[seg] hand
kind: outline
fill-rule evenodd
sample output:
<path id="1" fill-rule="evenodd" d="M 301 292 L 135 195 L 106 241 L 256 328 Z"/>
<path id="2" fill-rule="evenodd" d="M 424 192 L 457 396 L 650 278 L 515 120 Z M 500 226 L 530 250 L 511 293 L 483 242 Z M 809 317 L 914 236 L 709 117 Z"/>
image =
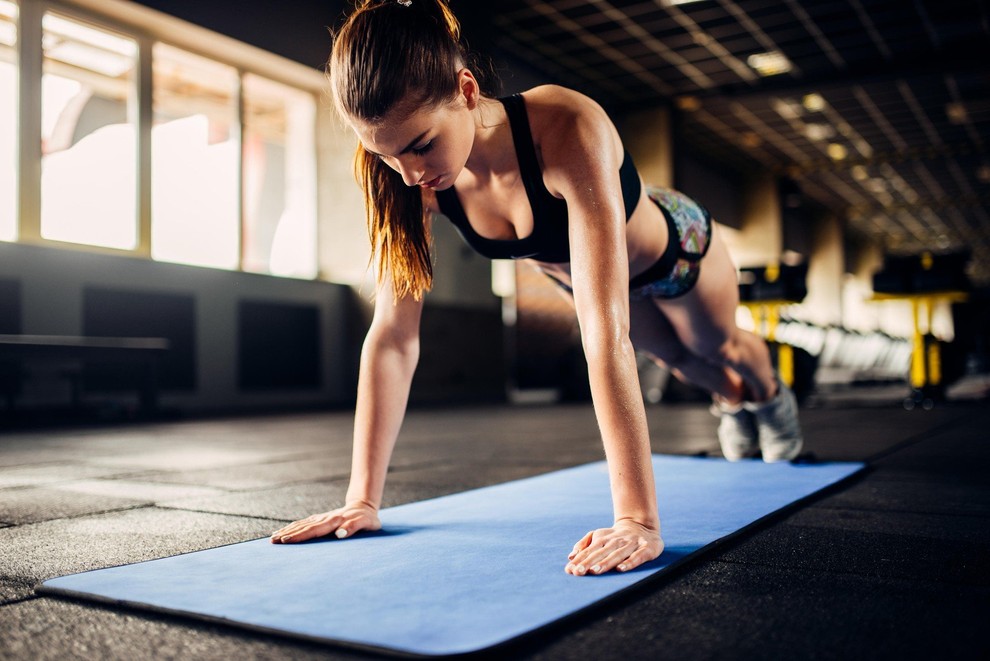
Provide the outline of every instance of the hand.
<path id="1" fill-rule="evenodd" d="M 373 531 L 381 529 L 381 524 L 376 508 L 362 501 L 358 501 L 325 513 L 316 514 L 292 523 L 273 533 L 271 537 L 271 543 L 294 543 L 325 536 L 333 533 L 340 539 L 351 536 L 361 530 Z"/>
<path id="2" fill-rule="evenodd" d="M 567 573 L 578 576 L 589 574 L 601 574 L 615 569 L 625 572 L 656 558 L 661 554 L 664 547 L 659 531 L 628 519 L 623 519 L 616 522 L 612 528 L 597 529 L 586 534 L 574 547 L 568 558 L 568 563 L 565 569 Z"/>

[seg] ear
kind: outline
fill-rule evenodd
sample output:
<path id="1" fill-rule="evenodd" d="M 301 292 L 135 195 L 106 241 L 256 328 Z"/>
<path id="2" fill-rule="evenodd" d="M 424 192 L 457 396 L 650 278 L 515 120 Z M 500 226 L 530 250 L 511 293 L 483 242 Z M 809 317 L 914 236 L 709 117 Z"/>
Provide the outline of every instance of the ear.
<path id="1" fill-rule="evenodd" d="M 466 105 L 469 110 L 473 110 L 479 103 L 481 96 L 480 86 L 473 74 L 468 68 L 461 68 L 457 73 L 458 85 L 461 95 L 464 97 Z"/>

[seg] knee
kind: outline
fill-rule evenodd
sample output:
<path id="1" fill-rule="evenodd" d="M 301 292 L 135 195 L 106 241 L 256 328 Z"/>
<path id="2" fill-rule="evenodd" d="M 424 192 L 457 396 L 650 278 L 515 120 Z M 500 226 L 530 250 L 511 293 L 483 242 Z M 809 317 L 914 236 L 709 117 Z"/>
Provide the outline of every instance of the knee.
<path id="1" fill-rule="evenodd" d="M 730 333 L 714 339 L 705 355 L 713 356 L 715 361 L 722 366 L 731 367 L 739 365 L 743 360 L 745 350 L 739 332 L 734 333 Z"/>
<path id="2" fill-rule="evenodd" d="M 652 352 L 652 354 L 658 362 L 672 370 L 679 371 L 684 367 L 690 357 L 688 350 L 680 342 L 670 342 Z"/>

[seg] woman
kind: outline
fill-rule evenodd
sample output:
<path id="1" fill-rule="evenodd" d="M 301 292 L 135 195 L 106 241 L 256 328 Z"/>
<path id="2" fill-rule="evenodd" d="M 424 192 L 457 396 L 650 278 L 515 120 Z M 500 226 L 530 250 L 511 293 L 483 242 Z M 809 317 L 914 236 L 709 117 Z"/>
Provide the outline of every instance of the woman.
<path id="1" fill-rule="evenodd" d="M 328 68 L 337 109 L 359 138 L 356 167 L 365 195 L 379 288 L 373 320 L 363 346 L 358 388 L 351 478 L 344 507 L 287 525 L 272 535 L 273 543 L 291 543 L 331 534 L 341 538 L 381 527 L 378 516 L 389 459 L 403 418 L 418 353 L 419 324 L 424 292 L 431 287 L 430 225 L 439 213 L 450 217 L 470 245 L 486 256 L 531 259 L 572 296 L 588 366 L 592 396 L 608 462 L 614 513 L 613 525 L 589 532 L 570 550 L 564 571 L 578 575 L 630 570 L 661 555 L 662 546 L 646 419 L 633 349 L 645 351 L 681 378 L 710 390 L 723 412 L 719 433 L 725 455 L 734 460 L 762 450 L 764 461 L 787 460 L 796 455 L 801 445 L 793 396 L 776 380 L 765 342 L 734 327 L 737 296 L 736 272 L 717 230 L 700 206 L 676 192 L 644 188 L 611 120 L 594 101 L 576 92 L 546 85 L 505 100 L 493 99 L 460 43 L 458 23 L 443 0 L 380 0 L 363 3 L 337 34 Z"/>

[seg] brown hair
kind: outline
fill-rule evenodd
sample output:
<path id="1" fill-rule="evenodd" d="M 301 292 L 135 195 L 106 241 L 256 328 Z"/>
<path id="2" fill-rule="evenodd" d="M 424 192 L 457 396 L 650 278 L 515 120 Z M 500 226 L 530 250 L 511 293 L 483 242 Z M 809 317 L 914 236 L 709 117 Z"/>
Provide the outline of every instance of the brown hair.
<path id="1" fill-rule="evenodd" d="M 474 62 L 460 41 L 460 26 L 445 0 L 411 0 L 407 3 L 396 0 L 365 0 L 357 2 L 357 7 L 337 33 L 328 65 L 334 102 L 341 115 L 372 123 L 380 122 L 402 102 L 422 107 L 434 107 L 453 99 L 458 91 L 457 70 Z M 405 186 L 400 174 L 359 145 L 355 158 L 355 174 L 365 196 L 368 230 L 379 284 L 390 274 L 396 299 L 410 294 L 418 300 L 432 285 L 431 243 L 419 188 Z M 494 78 L 490 68 L 481 67 L 476 73 L 483 92 L 487 94 Z"/>

